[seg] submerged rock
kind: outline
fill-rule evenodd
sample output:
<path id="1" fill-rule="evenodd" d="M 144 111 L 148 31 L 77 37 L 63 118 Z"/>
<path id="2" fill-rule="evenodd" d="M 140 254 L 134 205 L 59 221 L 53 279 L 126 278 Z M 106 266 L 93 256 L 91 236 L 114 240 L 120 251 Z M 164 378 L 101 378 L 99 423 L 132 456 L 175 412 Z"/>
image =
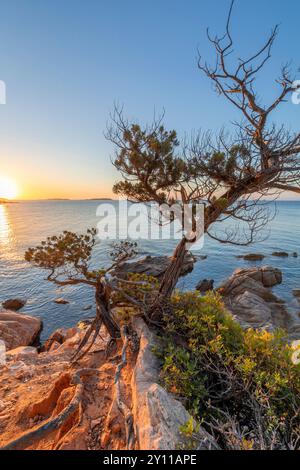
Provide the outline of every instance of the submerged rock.
<path id="1" fill-rule="evenodd" d="M 88 305 L 84 307 L 83 306 L 83 311 L 87 311 L 92 309 L 93 307 L 93 305 Z"/>
<path id="2" fill-rule="evenodd" d="M 60 305 L 69 304 L 69 301 L 66 300 L 62 298 L 57 298 L 59 299 L 55 299 L 54 302 L 57 304 L 62 304 Z"/>
<path id="3" fill-rule="evenodd" d="M 279 251 L 281 252 L 274 252 L 273 251 L 272 256 L 277 257 L 289 257 L 289 254 L 287 252 L 283 252 Z"/>
<path id="4" fill-rule="evenodd" d="M 2 305 L 4 309 L 10 310 L 17 311 L 24 307 L 27 301 L 20 299 L 16 298 L 18 299 L 9 299 L 3 302 Z"/>
<path id="5" fill-rule="evenodd" d="M 241 258 L 247 261 L 262 261 L 265 257 L 265 255 L 257 253 L 251 253 L 249 254 L 238 256 L 238 258 Z"/>
<path id="6" fill-rule="evenodd" d="M 40 332 L 42 328 L 42 321 L 38 318 L 10 311 L 2 311 L 0 314 L 0 339 L 4 341 L 7 350 L 15 349 L 20 346 L 29 346 L 33 344 L 38 338 Z"/>

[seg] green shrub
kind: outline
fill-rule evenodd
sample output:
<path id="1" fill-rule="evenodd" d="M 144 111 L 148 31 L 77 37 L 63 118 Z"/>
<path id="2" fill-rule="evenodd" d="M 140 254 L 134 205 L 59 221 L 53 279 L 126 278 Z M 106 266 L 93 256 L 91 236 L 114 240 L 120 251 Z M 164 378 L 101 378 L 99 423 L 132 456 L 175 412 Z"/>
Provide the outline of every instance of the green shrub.
<path id="1" fill-rule="evenodd" d="M 202 297 L 197 291 L 187 293 L 175 293 L 172 299 L 170 312 L 164 316 L 165 325 L 162 358 L 161 378 L 166 387 L 184 401 L 190 412 L 204 423 L 208 430 L 216 436 L 223 448 L 291 448 L 300 446 L 298 439 L 300 435 L 300 366 L 294 365 L 291 359 L 292 349 L 287 342 L 283 331 L 270 332 L 250 330 L 244 331 L 226 310 L 219 296 L 211 293 Z"/>

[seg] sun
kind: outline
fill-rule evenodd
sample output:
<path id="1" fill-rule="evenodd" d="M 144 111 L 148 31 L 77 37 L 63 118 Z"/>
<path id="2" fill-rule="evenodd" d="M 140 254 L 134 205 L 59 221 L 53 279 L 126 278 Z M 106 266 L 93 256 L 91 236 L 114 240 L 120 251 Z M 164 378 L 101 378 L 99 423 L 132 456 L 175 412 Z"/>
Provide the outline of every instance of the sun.
<path id="1" fill-rule="evenodd" d="M 15 199 L 18 195 L 18 188 L 16 183 L 11 179 L 7 177 L 1 176 L 0 177 L 0 199 Z"/>

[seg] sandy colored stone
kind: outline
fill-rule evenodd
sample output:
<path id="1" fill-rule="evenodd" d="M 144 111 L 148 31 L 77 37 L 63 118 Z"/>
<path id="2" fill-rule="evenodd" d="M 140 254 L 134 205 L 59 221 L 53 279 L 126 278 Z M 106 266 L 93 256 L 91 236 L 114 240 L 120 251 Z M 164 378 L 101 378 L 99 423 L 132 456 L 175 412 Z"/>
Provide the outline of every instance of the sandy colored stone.
<path id="1" fill-rule="evenodd" d="M 38 353 L 36 348 L 31 346 L 21 346 L 19 347 L 8 351 L 7 355 L 7 359 L 21 360 L 25 357 L 37 357 Z"/>
<path id="2" fill-rule="evenodd" d="M 40 319 L 35 317 L 14 312 L 8 311 L 2 311 L 0 314 L 0 339 L 4 341 L 7 349 L 8 350 L 14 349 L 20 346 L 25 346 L 32 345 L 38 337 L 42 327 L 42 323 Z"/>
<path id="3" fill-rule="evenodd" d="M 136 436 L 138 443 L 140 449 L 151 450 L 175 450 L 180 444 L 184 443 L 184 438 L 180 432 L 180 426 L 185 425 L 190 418 L 189 414 L 182 404 L 158 384 L 159 380 L 159 365 L 158 360 L 153 352 L 153 347 L 158 347 L 157 341 L 144 322 L 139 318 L 134 319 L 134 327 L 140 338 L 140 348 L 131 382 L 132 390 L 132 402 Z M 218 448 L 216 442 L 200 427 L 199 436 L 200 448 Z"/>
<path id="4" fill-rule="evenodd" d="M 69 300 L 68 302 L 66 299 L 60 298 L 58 298 L 53 301 L 57 304 L 65 305 L 63 304 L 69 304 Z"/>
<path id="5" fill-rule="evenodd" d="M 279 269 L 271 266 L 265 266 L 243 269 L 238 269 L 220 286 L 219 291 L 223 297 L 226 306 L 243 328 L 265 329 L 272 331 L 277 328 L 284 328 L 290 335 L 297 322 L 294 316 L 290 313 L 284 302 L 273 293 L 270 288 L 282 282 L 282 274 Z"/>

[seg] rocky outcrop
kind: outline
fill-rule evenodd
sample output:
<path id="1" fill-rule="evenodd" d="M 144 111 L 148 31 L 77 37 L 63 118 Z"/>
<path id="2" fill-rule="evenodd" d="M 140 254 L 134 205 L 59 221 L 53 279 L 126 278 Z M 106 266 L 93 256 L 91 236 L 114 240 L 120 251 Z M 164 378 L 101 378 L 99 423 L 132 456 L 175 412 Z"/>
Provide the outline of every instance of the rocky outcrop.
<path id="1" fill-rule="evenodd" d="M 42 321 L 38 318 L 10 311 L 2 311 L 0 314 L 0 339 L 4 341 L 7 350 L 13 349 L 22 346 L 28 346 L 33 344 L 37 340 L 42 327 Z"/>
<path id="2" fill-rule="evenodd" d="M 234 271 L 233 275 L 221 286 L 226 290 L 231 288 L 233 286 L 238 286 L 239 283 L 249 278 L 253 279 L 261 284 L 265 287 L 272 287 L 278 284 L 282 284 L 282 272 L 277 268 L 270 266 L 262 266 L 264 267 L 244 268 L 240 268 Z"/>
<path id="3" fill-rule="evenodd" d="M 155 450 L 170 450 L 178 448 L 180 444 L 184 446 L 185 437 L 180 433 L 180 427 L 187 423 L 190 418 L 189 414 L 182 404 L 172 396 L 163 388 L 159 385 L 159 365 L 158 360 L 153 352 L 153 348 L 159 347 L 157 340 L 145 324 L 139 317 L 135 319 L 134 327 L 140 338 L 140 345 L 139 352 L 131 381 L 133 410 L 136 437 L 140 449 Z M 199 449 L 218 449 L 218 445 L 210 435 L 201 427 L 198 432 Z"/>
<path id="4" fill-rule="evenodd" d="M 78 330 L 75 326 L 74 328 L 64 329 L 66 328 L 61 328 L 57 330 L 47 339 L 42 347 L 42 351 L 49 351 L 53 349 L 53 345 L 58 345 L 58 347 L 64 343 L 67 340 L 72 337 L 74 337 L 78 331 Z"/>
<path id="5" fill-rule="evenodd" d="M 38 352 L 36 348 L 31 346 L 21 346 L 7 352 L 6 357 L 8 360 L 14 359 L 17 361 L 23 360 L 29 357 L 33 358 L 33 357 L 37 358 Z"/>
<path id="6" fill-rule="evenodd" d="M 127 262 L 120 266 L 115 273 L 120 277 L 127 275 L 129 273 L 133 273 L 144 274 L 158 278 L 160 278 L 163 276 L 171 261 L 170 257 L 164 256 L 146 256 L 145 258 L 132 262 Z M 195 259 L 191 253 L 187 252 L 185 258 L 181 271 L 181 277 L 189 273 L 193 270 Z"/>
<path id="7" fill-rule="evenodd" d="M 122 349 L 122 342 L 118 341 L 113 351 L 107 356 L 109 338 L 103 328 L 90 352 L 84 359 L 70 366 L 70 358 L 85 335 L 87 326 L 82 324 L 81 328 L 61 329 L 54 333 L 48 341 L 48 349 L 38 354 L 36 349 L 31 347 L 20 347 L 10 351 L 6 356 L 6 363 L 0 369 L 3 384 L 0 388 L 0 449 L 73 450 L 119 450 L 128 448 L 125 418 L 116 400 L 115 391 L 115 382 Z M 126 364 L 122 369 L 120 376 L 120 392 L 125 404 L 132 412 L 134 428 L 134 436 L 133 447 L 138 450 L 175 449 L 184 444 L 185 438 L 180 432 L 180 426 L 186 424 L 190 417 L 183 405 L 159 385 L 159 363 L 151 348 L 160 344 L 142 320 L 136 318 L 133 323 L 139 340 L 126 351 Z M 200 427 L 197 439 L 200 449 L 218 449 L 217 443 Z M 139 351 L 135 348 L 140 344 Z"/>
<path id="8" fill-rule="evenodd" d="M 283 301 L 276 296 L 269 288 L 282 282 L 282 274 L 279 269 L 267 266 L 261 268 L 237 269 L 230 278 L 223 283 L 219 289 L 224 299 L 226 306 L 232 313 L 241 326 L 245 328 L 262 328 L 271 331 L 278 327 L 290 329 L 291 325 L 291 319 L 284 305 Z"/>
<path id="9" fill-rule="evenodd" d="M 21 299 L 8 299 L 2 303 L 3 308 L 9 310 L 17 311 L 21 309 L 25 305 L 26 301 Z"/>

